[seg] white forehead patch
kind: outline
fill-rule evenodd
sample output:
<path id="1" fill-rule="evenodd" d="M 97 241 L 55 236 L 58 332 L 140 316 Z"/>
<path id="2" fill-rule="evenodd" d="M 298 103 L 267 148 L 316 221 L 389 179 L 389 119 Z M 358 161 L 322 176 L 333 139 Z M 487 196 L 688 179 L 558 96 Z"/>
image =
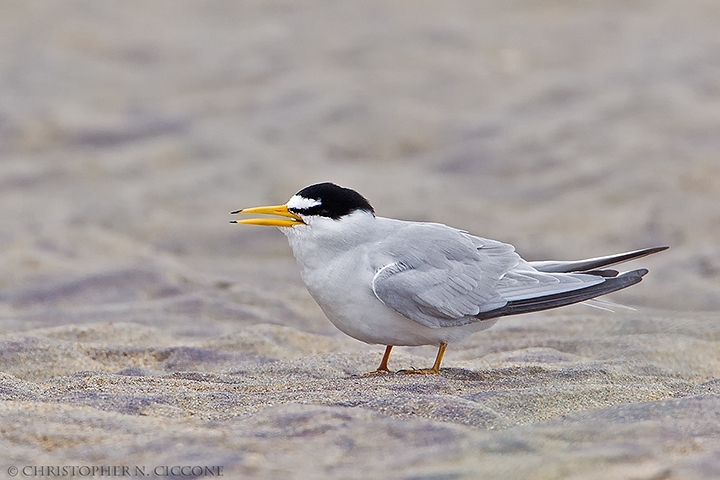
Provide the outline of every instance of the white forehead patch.
<path id="1" fill-rule="evenodd" d="M 293 195 L 286 205 L 290 209 L 304 210 L 320 205 L 321 201 L 317 199 L 310 199 L 297 195 Z"/>

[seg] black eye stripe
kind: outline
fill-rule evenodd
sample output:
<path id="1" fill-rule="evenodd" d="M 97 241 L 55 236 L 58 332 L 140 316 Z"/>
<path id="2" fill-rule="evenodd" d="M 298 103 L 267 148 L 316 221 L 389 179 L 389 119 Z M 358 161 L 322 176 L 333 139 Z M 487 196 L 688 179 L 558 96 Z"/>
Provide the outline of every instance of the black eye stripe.
<path id="1" fill-rule="evenodd" d="M 306 215 L 322 215 L 325 213 L 329 213 L 327 209 L 323 208 L 320 204 L 315 206 L 306 208 L 289 208 L 290 212 Z"/>

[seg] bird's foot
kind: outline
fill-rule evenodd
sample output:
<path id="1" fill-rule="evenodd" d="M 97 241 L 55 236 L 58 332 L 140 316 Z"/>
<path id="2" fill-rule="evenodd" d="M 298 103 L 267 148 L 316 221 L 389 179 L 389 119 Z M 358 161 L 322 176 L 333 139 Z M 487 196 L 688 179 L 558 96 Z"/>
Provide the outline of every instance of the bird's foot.
<path id="1" fill-rule="evenodd" d="M 393 347 L 392 345 L 387 345 L 386 349 L 381 362 L 378 368 L 374 371 L 363 374 L 363 376 L 373 376 L 384 375 L 393 373 L 388 367 L 388 362 L 390 355 L 391 351 Z"/>
<path id="2" fill-rule="evenodd" d="M 400 370 L 396 373 L 403 374 L 408 374 L 431 375 L 436 375 L 440 374 L 439 368 L 426 368 L 424 369 L 416 369 L 404 370 Z"/>

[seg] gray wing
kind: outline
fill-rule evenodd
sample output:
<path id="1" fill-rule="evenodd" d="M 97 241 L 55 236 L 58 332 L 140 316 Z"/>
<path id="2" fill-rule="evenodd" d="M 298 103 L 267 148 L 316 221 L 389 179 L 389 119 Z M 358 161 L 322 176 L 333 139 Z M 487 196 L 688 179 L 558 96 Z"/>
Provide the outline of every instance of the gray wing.
<path id="1" fill-rule="evenodd" d="M 439 224 L 411 224 L 378 245 L 378 251 L 387 256 L 387 262 L 379 268 L 373 280 L 373 292 L 384 304 L 410 319 L 429 327 L 457 326 L 503 315 L 539 310 L 576 302 L 622 288 L 618 278 L 605 278 L 599 275 L 576 273 L 548 273 L 539 271 L 518 256 L 511 245 L 477 237 Z M 596 287 L 611 280 L 605 288 Z"/>
<path id="2" fill-rule="evenodd" d="M 511 245 L 475 237 L 442 224 L 410 224 L 397 232 L 390 238 L 377 245 L 377 250 L 388 261 L 379 268 L 373 280 L 373 292 L 384 304 L 403 315 L 429 327 L 453 326 L 475 322 L 479 313 L 503 307 L 507 302 L 496 289 L 500 279 L 521 260 Z"/>

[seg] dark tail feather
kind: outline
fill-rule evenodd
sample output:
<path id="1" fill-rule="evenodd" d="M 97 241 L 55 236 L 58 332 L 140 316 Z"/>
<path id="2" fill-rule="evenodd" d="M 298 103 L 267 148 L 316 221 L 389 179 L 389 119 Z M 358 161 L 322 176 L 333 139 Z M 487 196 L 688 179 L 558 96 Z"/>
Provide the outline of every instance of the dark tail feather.
<path id="1" fill-rule="evenodd" d="M 620 274 L 614 277 L 609 277 L 602 283 L 571 291 L 551 295 L 508 302 L 505 306 L 491 311 L 479 313 L 476 317 L 482 320 L 504 316 L 534 312 L 568 305 L 584 301 L 629 287 L 640 282 L 643 276 L 648 273 L 648 269 L 639 269 Z"/>
<path id="2" fill-rule="evenodd" d="M 618 254 L 576 261 L 545 261 L 529 262 L 531 266 L 542 272 L 551 273 L 559 273 L 586 272 L 590 270 L 594 270 L 647 256 L 668 249 L 667 246 L 649 248 Z"/>

